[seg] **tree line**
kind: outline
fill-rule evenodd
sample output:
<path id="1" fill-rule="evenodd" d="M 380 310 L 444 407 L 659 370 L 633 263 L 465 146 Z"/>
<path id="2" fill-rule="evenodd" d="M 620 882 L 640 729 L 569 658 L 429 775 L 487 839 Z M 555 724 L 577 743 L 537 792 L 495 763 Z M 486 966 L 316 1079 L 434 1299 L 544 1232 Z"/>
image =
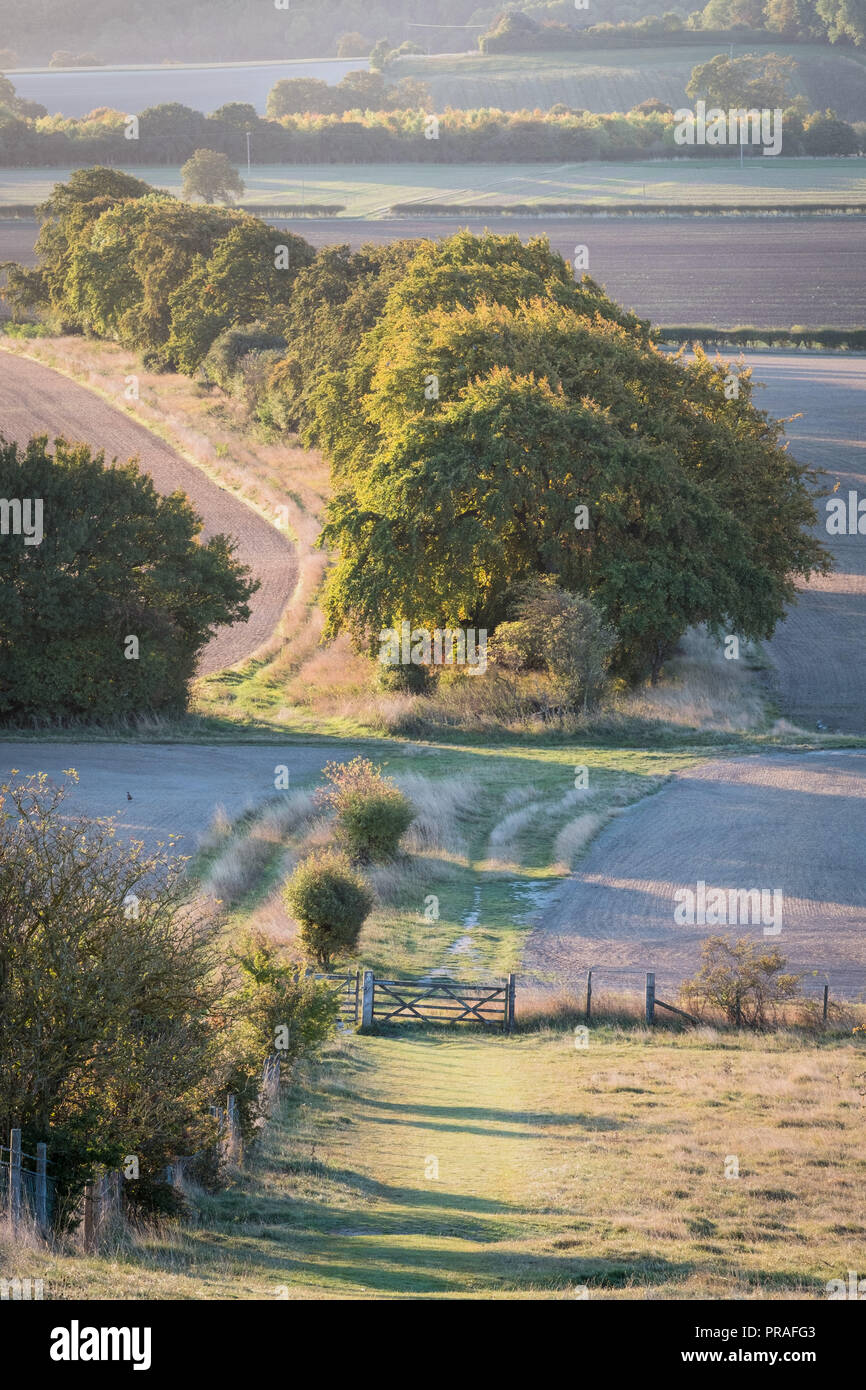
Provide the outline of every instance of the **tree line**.
<path id="1" fill-rule="evenodd" d="M 866 39 L 866 12 L 858 0 L 710 0 L 706 6 L 685 16 L 675 11 L 644 16 L 639 19 L 584 25 L 574 22 L 574 16 L 559 18 L 542 10 L 527 14 L 520 10 L 504 10 L 492 27 L 478 39 L 481 51 L 488 54 L 562 50 L 585 51 L 615 47 L 691 45 L 700 40 L 735 40 L 738 44 L 766 42 L 768 36 L 784 38 L 786 42 L 825 42 L 862 46 Z"/>
<path id="2" fill-rule="evenodd" d="M 273 433 L 296 431 L 330 458 L 335 485 L 322 541 L 337 555 L 324 596 L 330 637 L 347 630 L 360 648 L 372 651 L 381 629 L 399 629 L 404 618 L 427 629 L 486 628 L 511 620 L 528 581 L 541 576 L 592 601 L 617 637 L 610 666 L 627 680 L 656 675 L 687 627 L 701 623 L 748 638 L 767 638 L 794 598 L 797 578 L 827 566 L 825 552 L 807 530 L 816 521 L 809 474 L 783 448 L 783 428 L 752 404 L 750 378 L 699 355 L 690 362 L 657 351 L 648 324 L 619 309 L 588 276 L 579 281 L 544 238 L 461 234 L 444 240 L 320 250 L 234 210 L 187 206 L 113 170 L 82 170 L 55 192 L 45 210 L 36 269 L 12 268 L 6 295 L 18 309 L 37 309 L 54 322 L 136 346 L 153 363 L 187 372 L 245 396 L 253 419 Z"/>
<path id="3" fill-rule="evenodd" d="M 355 110 L 341 115 L 310 112 L 261 119 L 250 104 L 230 103 L 208 116 L 178 103 L 168 103 L 143 111 L 135 127 L 125 114 L 105 108 L 81 119 L 47 116 L 35 118 L 0 104 L 0 164 L 10 167 L 57 167 L 90 163 L 127 167 L 182 164 L 200 149 L 210 149 L 245 164 L 248 146 L 254 164 L 298 164 L 411 162 L 428 164 L 649 159 L 663 157 L 731 158 L 728 147 L 678 145 L 673 111 L 662 102 L 650 99 L 627 113 L 598 114 L 557 104 L 548 111 L 446 110 L 433 120 L 422 110 Z M 830 112 L 807 112 L 800 101 L 784 109 L 784 153 L 791 155 L 854 155 L 864 149 L 864 125 L 845 122 Z"/>

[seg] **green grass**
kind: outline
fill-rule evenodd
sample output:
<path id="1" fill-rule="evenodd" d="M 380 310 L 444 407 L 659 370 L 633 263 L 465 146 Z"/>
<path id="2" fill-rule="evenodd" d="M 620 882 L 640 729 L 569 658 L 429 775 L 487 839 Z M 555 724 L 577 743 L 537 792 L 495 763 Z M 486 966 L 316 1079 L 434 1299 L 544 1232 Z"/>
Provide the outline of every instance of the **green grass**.
<path id="1" fill-rule="evenodd" d="M 390 899 L 373 914 L 363 931 L 357 954 L 365 965 L 381 974 L 418 976 L 443 965 L 456 978 L 471 980 L 498 978 L 517 968 L 530 927 L 529 918 L 570 867 L 555 854 L 556 837 L 566 824 L 589 812 L 596 819 L 582 849 L 617 809 L 656 791 L 671 774 L 694 763 L 696 754 L 629 750 L 573 749 L 456 750 L 430 746 L 414 755 L 410 744 L 405 753 L 376 760 L 388 775 L 415 772 L 432 780 L 424 800 L 435 809 L 438 785 L 447 792 L 457 778 L 468 779 L 471 789 L 467 807 L 459 816 L 461 851 L 444 855 L 436 844 L 416 855 L 403 873 L 398 870 Z M 422 909 L 431 893 L 438 898 L 438 920 L 428 922 Z M 574 795 L 575 767 L 587 768 L 588 788 Z M 464 942 L 466 949 L 453 952 L 457 942 Z"/>
<path id="2" fill-rule="evenodd" d="M 382 217 L 394 203 L 416 202 L 418 217 L 424 216 L 424 202 L 466 204 L 540 203 L 567 200 L 632 208 L 642 201 L 693 204 L 798 202 L 802 204 L 866 200 L 866 178 L 861 161 L 846 159 L 800 159 L 781 157 L 746 160 L 743 170 L 735 155 L 728 159 L 572 163 L 563 165 L 512 164 L 253 166 L 243 202 L 270 208 L 298 201 L 302 180 L 308 201 L 342 203 L 347 211 L 339 217 L 329 219 L 337 242 L 341 217 L 361 218 Z M 69 179 L 70 168 L 27 170 L 0 170 L 0 204 L 31 204 L 47 197 L 55 183 Z M 144 180 L 177 194 L 182 186 L 179 169 L 162 167 L 136 168 L 127 171 Z M 408 222 L 406 236 L 413 235 Z"/>
<path id="3" fill-rule="evenodd" d="M 376 1298 L 565 1299 L 824 1298 L 826 1281 L 860 1267 L 865 1232 L 866 1174 L 856 1076 L 863 1065 L 863 1049 L 839 1038 L 819 1043 L 791 1034 L 762 1038 L 601 1028 L 593 1028 L 587 1049 L 577 1049 L 570 1031 L 512 1036 L 420 1033 L 395 1037 L 347 1037 L 332 1047 L 324 1065 L 300 1076 L 265 1136 L 262 1151 L 225 1191 L 198 1201 L 198 1223 L 122 1240 L 98 1256 L 19 1250 L 3 1261 L 3 1272 L 44 1278 L 47 1298 L 272 1299 Z M 725 1178 L 728 1156 L 739 1159 L 739 1178 Z"/>
<path id="4" fill-rule="evenodd" d="M 693 67 L 708 60 L 726 46 L 714 41 L 687 46 L 614 48 L 583 53 L 542 53 L 519 55 L 447 55 L 403 60 L 389 71 L 390 77 L 414 76 L 428 83 L 437 109 L 490 106 L 508 110 L 547 108 L 558 102 L 595 112 L 626 111 L 647 98 L 657 97 L 675 107 L 691 104 L 685 91 Z M 748 52 L 771 52 L 793 57 L 798 66 L 791 87 L 792 95 L 804 95 L 811 109 L 833 108 L 846 120 L 866 119 L 866 89 L 863 53 L 850 48 L 840 49 L 825 45 L 790 45 L 775 41 L 764 45 L 748 44 Z"/>

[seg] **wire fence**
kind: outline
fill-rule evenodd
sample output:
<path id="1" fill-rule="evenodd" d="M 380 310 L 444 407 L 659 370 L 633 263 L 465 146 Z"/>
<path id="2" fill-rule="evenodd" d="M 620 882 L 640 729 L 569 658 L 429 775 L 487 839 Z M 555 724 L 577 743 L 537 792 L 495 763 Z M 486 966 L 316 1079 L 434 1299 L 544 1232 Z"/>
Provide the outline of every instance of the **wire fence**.
<path id="1" fill-rule="evenodd" d="M 37 1152 L 33 1154 L 22 1149 L 20 1129 L 12 1129 L 8 1145 L 0 1144 L 0 1211 L 15 1229 L 22 1224 L 33 1225 L 44 1231 L 48 1230 L 54 1218 L 56 1203 L 56 1177 L 49 1171 L 50 1165 L 45 1144 L 37 1144 Z"/>

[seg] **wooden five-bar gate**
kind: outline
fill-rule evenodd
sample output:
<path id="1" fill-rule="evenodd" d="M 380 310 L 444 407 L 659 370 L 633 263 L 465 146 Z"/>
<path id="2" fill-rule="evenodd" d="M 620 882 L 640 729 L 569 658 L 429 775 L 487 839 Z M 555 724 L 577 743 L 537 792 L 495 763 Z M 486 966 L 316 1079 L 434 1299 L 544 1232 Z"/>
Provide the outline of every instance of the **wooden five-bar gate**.
<path id="1" fill-rule="evenodd" d="M 515 1007 L 515 978 L 512 974 L 503 982 L 483 984 L 459 982 L 444 976 L 415 980 L 377 978 L 371 970 L 347 975 L 315 975 L 316 979 L 326 983 L 339 998 L 341 1018 L 367 1027 L 396 1022 L 473 1023 L 510 1032 L 513 1026 Z"/>

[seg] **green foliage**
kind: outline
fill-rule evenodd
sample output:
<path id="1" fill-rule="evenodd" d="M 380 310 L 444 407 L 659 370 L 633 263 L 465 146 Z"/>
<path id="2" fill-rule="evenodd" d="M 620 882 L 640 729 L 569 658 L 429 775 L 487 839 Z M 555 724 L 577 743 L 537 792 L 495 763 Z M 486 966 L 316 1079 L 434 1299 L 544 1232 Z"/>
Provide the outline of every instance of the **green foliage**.
<path id="1" fill-rule="evenodd" d="M 353 253 L 348 246 L 324 247 L 308 267 L 302 268 L 295 279 L 289 309 L 284 322 L 288 349 L 271 374 L 267 399 L 268 416 L 279 428 L 299 430 L 306 443 L 316 443 L 316 420 L 315 399 L 318 386 L 330 371 L 348 367 L 365 333 L 374 326 L 382 314 L 390 289 L 401 278 L 418 247 L 417 241 L 401 241 L 382 246 L 366 244 Z"/>
<path id="2" fill-rule="evenodd" d="M 338 1001 L 331 990 L 307 976 L 302 967 L 286 959 L 278 947 L 261 933 L 252 933 L 239 943 L 233 956 L 241 974 L 241 983 L 232 1001 L 241 1037 L 248 1042 L 251 1056 L 257 1059 L 276 1052 L 284 1065 L 289 1065 L 301 1058 L 312 1054 L 332 1034 L 339 1010 Z"/>
<path id="3" fill-rule="evenodd" d="M 201 366 L 204 379 L 228 392 L 232 392 L 243 375 L 244 364 L 249 360 L 257 361 L 265 354 L 277 354 L 281 356 L 286 344 L 283 335 L 267 328 L 263 324 L 253 323 L 245 326 L 226 329 L 214 340 Z"/>
<path id="4" fill-rule="evenodd" d="M 490 658 L 495 664 L 511 670 L 545 670 L 551 679 L 555 696 L 564 710 L 587 709 L 596 704 L 603 690 L 618 635 L 605 622 L 599 610 L 591 601 L 560 589 L 551 577 L 546 576 L 527 582 L 514 605 L 516 620 L 500 624 L 490 642 Z"/>
<path id="5" fill-rule="evenodd" d="M 182 196 L 187 200 L 198 196 L 209 205 L 217 201 L 229 204 L 243 193 L 244 186 L 243 181 L 225 153 L 206 149 L 197 149 L 181 169 L 183 184 Z"/>
<path id="6" fill-rule="evenodd" d="M 588 277 L 577 284 L 545 242 L 464 234 L 421 248 L 347 370 L 326 377 L 317 391 L 317 434 L 333 461 L 336 487 L 321 542 L 338 553 L 325 594 L 329 634 L 346 628 L 364 649 L 382 628 L 397 627 L 405 614 L 429 629 L 468 625 L 492 630 L 508 616 L 508 594 L 536 574 L 557 574 L 561 587 L 595 601 L 619 637 L 614 666 L 623 675 L 656 674 L 686 627 L 699 623 L 757 638 L 769 635 L 796 593 L 793 575 L 827 567 L 823 549 L 806 531 L 815 518 L 807 473 L 781 448 L 781 429 L 751 404 L 748 372 L 740 374 L 737 400 L 725 397 L 726 367 L 699 354 L 692 363 L 661 355 L 650 343 L 645 324 L 617 309 Z M 578 506 L 588 508 L 589 528 L 575 530 Z M 431 373 L 438 379 L 438 400 L 424 395 Z M 360 406 L 347 414 L 346 399 Z"/>
<path id="7" fill-rule="evenodd" d="M 773 54 L 762 55 L 748 54 L 735 59 L 720 53 L 693 69 L 686 91 L 691 98 L 704 98 L 709 106 L 724 108 L 784 108 L 788 105 L 790 81 L 797 66 L 792 59 Z"/>
<path id="8" fill-rule="evenodd" d="M 399 842 L 414 818 L 414 808 L 392 780 L 383 776 L 370 760 L 358 757 L 347 763 L 329 763 L 323 771 L 329 785 L 319 790 L 316 800 L 335 809 L 337 838 L 355 862 L 381 861 L 393 857 L 399 848 Z"/>
<path id="9" fill-rule="evenodd" d="M 797 999 L 801 977 L 784 972 L 786 961 L 778 948 L 768 949 L 746 937 L 733 942 L 721 935 L 705 940 L 702 946 L 702 963 L 699 972 L 680 988 L 687 1009 L 693 1010 L 720 1009 L 727 1020 L 735 1025 L 763 1029 L 775 1020 L 779 1006 Z"/>
<path id="10" fill-rule="evenodd" d="M 283 895 L 287 908 L 299 923 L 301 941 L 306 951 L 324 971 L 329 970 L 334 957 L 353 952 L 362 927 L 373 906 L 373 894 L 364 880 L 348 862 L 332 851 L 323 851 L 304 860 L 284 886 Z"/>
<path id="11" fill-rule="evenodd" d="M 56 117 L 40 121 L 27 103 L 18 102 L 14 111 L 0 104 L 0 161 L 9 166 L 92 163 L 181 164 L 203 147 L 222 154 L 232 167 L 247 156 L 246 135 L 250 133 L 252 159 L 258 164 L 386 163 L 393 162 L 438 165 L 445 163 L 573 162 L 588 160 L 641 160 L 667 156 L 726 159 L 725 147 L 676 145 L 673 112 L 663 104 L 642 103 L 625 114 L 574 110 L 558 102 L 546 114 L 539 109 L 501 110 L 491 103 L 479 108 L 449 107 L 440 117 L 440 140 L 428 139 L 426 113 L 433 103 L 425 83 L 407 76 L 393 88 L 384 109 L 363 107 L 339 113 L 321 113 L 316 107 L 280 118 L 262 119 L 244 103 L 229 103 L 210 116 L 170 103 L 142 113 L 139 141 L 126 141 L 124 114 L 106 109 L 80 119 Z M 818 88 L 838 90 L 849 111 L 858 112 L 855 77 L 847 63 L 840 71 L 841 89 L 827 75 L 827 65 L 809 61 Z M 785 154 L 804 154 L 804 149 L 786 128 Z M 279 213 L 287 216 L 291 205 L 283 204 Z M 745 157 L 761 157 L 747 148 Z M 313 216 L 313 204 L 303 208 Z"/>
<path id="12" fill-rule="evenodd" d="M 0 498 L 40 500 L 44 535 L 40 543 L 25 544 L 25 535 L 6 535 L 0 548 L 0 586 L 4 595 L 4 617 L 0 640 L 0 715 L 7 720 L 85 718 L 98 720 L 159 710 L 183 711 L 199 653 L 217 626 L 247 619 L 247 601 L 257 585 L 233 557 L 234 547 L 222 534 L 200 544 L 201 522 L 180 492 L 162 498 L 134 463 L 106 465 L 102 453 L 92 457 L 87 447 L 57 440 L 52 454 L 45 438 L 31 440 L 26 449 L 0 442 Z M 130 635 L 138 639 L 138 659 L 128 657 Z"/>
<path id="13" fill-rule="evenodd" d="M 119 844 L 110 821 L 82 822 L 64 804 L 66 789 L 54 787 L 42 775 L 4 783 L 0 789 L 0 1111 L 3 1134 L 19 1125 L 28 1151 L 38 1141 L 48 1141 L 57 1188 L 59 1224 L 69 1221 L 74 1202 L 97 1163 L 113 1168 L 129 1153 L 138 1157 L 143 1184 L 154 1183 L 165 1162 L 213 1141 L 213 1128 L 206 1109 L 213 1081 L 218 1081 L 221 1043 L 211 1016 L 222 989 L 211 927 L 191 907 L 182 863 L 163 852 L 148 854 L 140 843 Z"/>
<path id="14" fill-rule="evenodd" d="M 169 303 L 171 330 L 165 354 L 183 372 L 193 374 L 217 337 L 232 325 L 257 323 L 275 329 L 283 322 L 291 302 L 293 282 L 299 270 L 313 260 L 314 251 L 302 238 L 270 227 L 252 216 L 244 215 L 219 242 L 208 259 L 197 255 L 184 282 L 172 293 Z"/>
<path id="15" fill-rule="evenodd" d="M 186 204 L 113 170 L 80 170 L 64 185 L 59 185 L 41 211 L 43 222 L 36 248 L 40 263 L 36 270 L 11 269 L 6 296 L 17 309 L 41 309 L 57 322 L 116 340 L 143 351 L 150 363 L 195 371 L 220 333 L 237 325 L 260 323 L 266 331 L 278 334 L 287 312 L 295 275 L 313 261 L 314 251 L 302 238 L 276 230 L 246 213 Z"/>

